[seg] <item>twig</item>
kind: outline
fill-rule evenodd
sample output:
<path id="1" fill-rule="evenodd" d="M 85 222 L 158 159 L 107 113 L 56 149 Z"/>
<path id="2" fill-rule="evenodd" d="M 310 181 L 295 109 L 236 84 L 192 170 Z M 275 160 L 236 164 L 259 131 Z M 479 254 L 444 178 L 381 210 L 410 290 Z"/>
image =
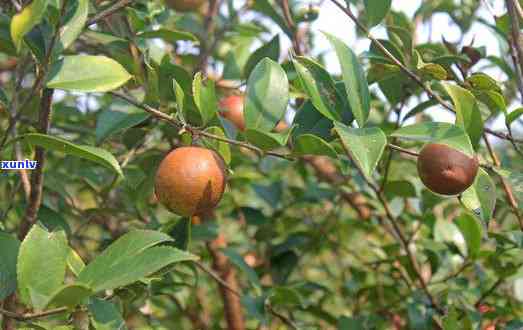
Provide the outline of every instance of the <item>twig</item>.
<path id="1" fill-rule="evenodd" d="M 519 20 L 517 8 L 515 3 L 518 2 L 519 7 L 519 1 L 510 0 L 506 0 L 506 4 L 511 23 L 511 35 L 509 39 L 509 45 L 516 73 L 516 78 L 521 96 L 523 99 L 523 84 L 522 82 L 523 78 L 522 74 L 523 70 L 523 50 L 520 43 L 520 33 Z M 521 7 L 518 8 L 521 10 Z"/>
<path id="2" fill-rule="evenodd" d="M 356 167 L 368 185 L 374 192 L 378 198 L 384 209 L 386 217 L 391 224 L 394 231 L 408 257 L 415 274 L 419 281 L 422 289 L 428 298 L 431 304 L 440 315 L 444 315 L 444 311 L 438 304 L 435 298 L 428 289 L 427 283 L 421 273 L 420 267 L 416 259 L 409 246 L 409 243 L 405 235 L 402 231 L 397 222 L 383 193 L 377 185 L 364 175 L 360 167 L 356 166 Z M 352 160 L 351 153 L 342 145 L 345 150 L 347 157 Z"/>
<path id="3" fill-rule="evenodd" d="M 92 18 L 87 21 L 86 26 L 90 26 L 97 23 L 102 20 L 112 15 L 116 12 L 126 7 L 135 1 L 133 0 L 120 0 L 107 9 L 97 14 Z"/>
<path id="4" fill-rule="evenodd" d="M 199 63 L 196 69 L 197 71 L 201 71 L 206 74 L 210 54 L 213 50 L 215 45 L 213 42 L 211 47 L 208 46 L 207 39 L 214 35 L 215 23 L 215 17 L 219 14 L 219 9 L 222 3 L 222 0 L 209 0 L 209 8 L 205 18 L 204 25 L 205 36 L 201 42 L 200 46 L 200 50 Z M 217 36 L 214 37 L 217 38 Z"/>
<path id="5" fill-rule="evenodd" d="M 371 35 L 369 31 L 354 15 L 349 8 L 344 6 L 336 0 L 329 0 L 333 3 L 348 16 L 367 37 L 370 40 L 377 46 L 384 55 L 396 65 L 423 89 L 424 89 L 428 96 L 436 101 L 445 108 L 451 112 L 455 113 L 454 109 L 442 99 L 439 95 L 434 93 L 430 87 L 423 83 L 423 81 L 413 72 L 404 65 L 391 53 L 387 49 L 382 43 Z M 490 134 L 506 140 L 512 141 L 516 143 L 523 143 L 523 140 L 514 139 L 505 133 L 496 132 L 488 128 L 484 128 L 484 131 Z"/>
<path id="6" fill-rule="evenodd" d="M 67 309 L 66 307 L 62 307 L 60 308 L 54 309 L 36 313 L 20 314 L 8 311 L 0 308 L 0 314 L 19 321 L 24 321 L 41 318 L 58 314 L 65 312 Z"/>
<path id="7" fill-rule="evenodd" d="M 499 176 L 502 184 L 503 189 L 505 193 L 509 204 L 519 223 L 520 228 L 523 232 L 523 217 L 519 211 L 516 200 L 513 193 L 512 189 L 510 186 L 502 176 Z M 488 151 L 495 166 L 497 167 L 501 166 L 501 162 L 495 153 L 486 135 L 483 133 L 483 138 Z"/>
<path id="8" fill-rule="evenodd" d="M 35 154 L 35 160 L 37 161 L 38 167 L 32 172 L 31 179 L 31 185 L 30 196 L 23 220 L 20 225 L 19 233 L 18 236 L 22 241 L 31 227 L 36 221 L 38 212 L 42 201 L 43 187 L 43 170 L 46 160 L 44 147 L 36 147 Z M 48 132 L 50 124 L 50 118 L 52 98 L 54 90 L 52 89 L 45 89 L 42 96 L 40 108 L 39 133 L 45 134 Z"/>
<path id="9" fill-rule="evenodd" d="M 503 278 L 499 278 L 493 285 L 493 286 L 483 293 L 481 296 L 474 305 L 476 308 L 480 306 L 483 301 L 489 296 L 503 283 L 504 279 Z"/>
<path id="10" fill-rule="evenodd" d="M 195 265 L 214 279 L 218 283 L 223 287 L 231 292 L 236 296 L 241 297 L 242 293 L 237 289 L 232 287 L 226 282 L 217 274 L 199 261 L 193 261 Z M 277 312 L 269 305 L 268 308 L 269 312 L 278 318 L 284 323 L 288 325 L 294 329 L 298 329 L 294 322 L 282 314 Z"/>
<path id="11" fill-rule="evenodd" d="M 179 129 L 184 129 L 194 135 L 202 136 L 219 141 L 249 149 L 255 152 L 259 155 L 268 155 L 288 160 L 293 160 L 294 158 L 290 155 L 269 151 L 265 151 L 248 143 L 227 138 L 210 133 L 181 123 L 176 119 L 146 104 L 143 104 L 126 95 L 114 92 L 108 92 L 112 95 L 124 100 L 129 103 L 144 110 L 160 120 L 162 120 L 167 122 Z"/>

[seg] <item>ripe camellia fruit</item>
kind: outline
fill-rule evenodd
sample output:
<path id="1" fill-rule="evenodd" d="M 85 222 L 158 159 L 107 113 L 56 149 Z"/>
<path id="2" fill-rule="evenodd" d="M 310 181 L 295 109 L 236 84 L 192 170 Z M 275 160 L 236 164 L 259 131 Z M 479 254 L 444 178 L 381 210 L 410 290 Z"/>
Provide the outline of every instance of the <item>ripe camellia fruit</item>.
<path id="1" fill-rule="evenodd" d="M 226 185 L 226 166 L 224 161 L 220 155 L 212 150 L 200 147 L 191 146 L 189 147 L 180 147 L 170 152 L 161 162 L 156 174 L 155 181 L 155 192 L 158 199 L 167 209 L 181 216 L 204 215 L 213 210 L 221 199 Z"/>
<path id="2" fill-rule="evenodd" d="M 219 107 L 220 109 L 225 110 L 220 112 L 220 115 L 233 123 L 236 128 L 241 131 L 245 131 L 246 125 L 245 127 L 244 108 L 244 97 L 240 95 L 231 95 L 220 100 Z M 280 120 L 276 126 L 273 130 L 275 132 L 280 133 L 286 130 L 288 127 L 284 120 Z"/>
<path id="3" fill-rule="evenodd" d="M 232 122 L 240 131 L 245 131 L 245 121 L 243 113 L 243 107 L 244 97 L 239 95 L 231 95 L 220 100 L 219 107 L 225 111 L 220 112 L 220 115 L 225 118 Z"/>
<path id="4" fill-rule="evenodd" d="M 193 11 L 198 9 L 204 4 L 205 0 L 166 0 L 166 4 L 171 8 L 177 11 L 184 12 Z"/>
<path id="5" fill-rule="evenodd" d="M 417 161 L 418 174 L 425 186 L 434 192 L 443 195 L 458 195 L 464 191 L 472 185 L 477 174 L 479 165 L 477 158 L 468 156 L 462 152 L 444 144 L 429 143 L 423 147 Z"/>

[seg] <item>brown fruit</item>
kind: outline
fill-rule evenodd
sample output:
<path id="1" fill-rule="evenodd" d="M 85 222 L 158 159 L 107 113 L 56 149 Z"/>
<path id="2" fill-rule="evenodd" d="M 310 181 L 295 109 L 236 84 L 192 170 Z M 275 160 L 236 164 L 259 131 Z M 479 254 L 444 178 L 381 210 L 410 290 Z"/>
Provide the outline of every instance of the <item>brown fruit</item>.
<path id="1" fill-rule="evenodd" d="M 158 199 L 164 206 L 174 213 L 183 216 L 204 215 L 211 211 L 218 203 L 221 199 L 226 185 L 226 169 L 225 162 L 219 154 L 212 150 L 200 147 L 181 147 L 172 151 L 162 160 L 156 174 L 155 183 L 155 192 Z"/>
<path id="2" fill-rule="evenodd" d="M 220 109 L 225 110 L 221 112 L 220 111 L 220 115 L 225 118 L 232 122 L 240 131 L 245 131 L 245 121 L 243 113 L 243 107 L 244 97 L 239 95 L 232 95 L 222 99 L 219 104 Z"/>
<path id="3" fill-rule="evenodd" d="M 472 185 L 477 174 L 479 165 L 477 158 L 469 156 L 460 151 L 443 144 L 429 143 L 422 149 L 417 161 L 417 167 L 419 176 L 427 188 L 436 193 L 443 195 L 458 195 Z"/>
<path id="4" fill-rule="evenodd" d="M 244 97 L 240 95 L 232 95 L 222 99 L 219 104 L 220 109 L 225 110 L 220 112 L 220 115 L 225 118 L 232 122 L 240 131 L 245 131 L 245 120 L 243 111 L 244 103 Z M 284 120 L 280 120 L 274 129 L 274 132 L 280 133 L 286 130 L 288 127 Z"/>
<path id="5" fill-rule="evenodd" d="M 196 10 L 198 9 L 204 4 L 205 0 L 165 0 L 166 4 L 171 8 L 177 11 L 183 12 L 187 12 Z"/>

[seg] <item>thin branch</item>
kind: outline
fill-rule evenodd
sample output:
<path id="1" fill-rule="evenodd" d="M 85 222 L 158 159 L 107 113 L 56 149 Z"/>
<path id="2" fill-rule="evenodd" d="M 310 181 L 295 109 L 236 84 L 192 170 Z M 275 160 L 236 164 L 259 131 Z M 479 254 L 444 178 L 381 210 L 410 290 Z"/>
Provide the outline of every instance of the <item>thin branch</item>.
<path id="1" fill-rule="evenodd" d="M 396 65 L 423 89 L 424 89 L 428 96 L 438 102 L 442 106 L 455 114 L 455 110 L 437 94 L 434 93 L 431 88 L 422 81 L 415 73 L 410 70 L 403 64 L 391 53 L 387 49 L 382 43 L 371 35 L 369 30 L 356 18 L 349 8 L 344 6 L 336 0 L 331 0 L 336 6 L 346 14 L 367 37 L 370 40 L 377 46 L 384 55 Z M 484 131 L 490 134 L 509 141 L 517 143 L 523 143 L 523 140 L 515 139 L 505 133 L 496 132 L 488 128 L 484 128 Z"/>
<path id="2" fill-rule="evenodd" d="M 120 0 L 107 9 L 97 14 L 86 23 L 86 26 L 90 26 L 97 23 L 102 20 L 112 15 L 116 12 L 128 6 L 134 2 L 134 0 Z"/>
<path id="3" fill-rule="evenodd" d="M 202 136 L 219 141 L 249 149 L 255 152 L 259 155 L 268 155 L 288 160 L 293 160 L 294 158 L 290 155 L 269 151 L 265 151 L 248 143 L 227 138 L 210 133 L 181 123 L 176 119 L 146 104 L 143 104 L 126 95 L 114 92 L 110 92 L 108 93 L 119 98 L 131 104 L 144 110 L 160 120 L 166 121 L 167 122 L 179 129 L 184 129 L 193 135 Z"/>
<path id="4" fill-rule="evenodd" d="M 420 267 L 416 259 L 409 246 L 409 242 L 405 235 L 402 231 L 397 222 L 383 193 L 377 185 L 364 175 L 362 170 L 357 165 L 356 167 L 368 185 L 374 192 L 378 198 L 384 209 L 386 217 L 391 224 L 395 234 L 402 246 L 408 258 L 416 276 L 420 284 L 421 288 L 428 298 L 431 304 L 440 315 L 444 315 L 444 310 L 440 307 L 435 298 L 429 290 L 427 283 L 421 273 Z M 346 154 L 349 159 L 353 160 L 350 152 L 344 147 Z"/>
<path id="5" fill-rule="evenodd" d="M 503 283 L 504 279 L 502 278 L 500 278 L 494 283 L 492 287 L 491 287 L 481 295 L 481 296 L 474 305 L 476 308 L 480 306 L 485 299 L 487 298 Z"/>
<path id="6" fill-rule="evenodd" d="M 36 319 L 54 315 L 62 313 L 67 311 L 68 310 L 65 306 L 60 308 L 54 309 L 36 313 L 20 314 L 8 311 L 0 308 L 0 314 L 19 321 L 24 321 Z"/>
<path id="7" fill-rule="evenodd" d="M 523 232 L 523 217 L 518 208 L 518 206 L 511 187 L 502 176 L 499 176 L 500 180 L 501 180 L 502 186 L 507 198 L 507 200 L 511 208 L 519 223 L 520 228 Z M 495 166 L 500 168 L 501 164 L 499 159 L 495 153 L 486 135 L 483 133 L 483 138 L 488 151 Z"/>
<path id="8" fill-rule="evenodd" d="M 522 99 L 523 97 L 523 84 L 522 82 L 523 78 L 522 74 L 523 70 L 523 49 L 520 42 L 520 31 L 518 9 L 521 10 L 521 8 L 519 5 L 519 1 L 510 0 L 506 0 L 506 4 L 511 23 L 511 34 L 509 38 L 509 45 L 516 73 L 518 85 Z M 516 2 L 518 3 L 516 7 Z"/>
<path id="9" fill-rule="evenodd" d="M 223 287 L 239 297 L 242 297 L 242 293 L 235 288 L 232 287 L 226 282 L 217 274 L 202 263 L 198 261 L 193 261 L 195 265 L 214 279 L 218 283 Z M 287 317 L 277 312 L 269 305 L 268 308 L 269 312 L 281 320 L 281 321 L 289 326 L 293 329 L 298 329 L 294 322 Z"/>

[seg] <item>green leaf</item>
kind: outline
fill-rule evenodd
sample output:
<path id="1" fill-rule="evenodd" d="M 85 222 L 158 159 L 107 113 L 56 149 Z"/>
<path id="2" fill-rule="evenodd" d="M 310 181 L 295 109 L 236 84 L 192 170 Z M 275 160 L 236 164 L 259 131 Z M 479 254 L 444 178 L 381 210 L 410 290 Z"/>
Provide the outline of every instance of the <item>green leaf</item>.
<path id="1" fill-rule="evenodd" d="M 65 233 L 62 229 L 57 228 L 49 233 L 40 223 L 36 223 L 31 229 L 20 246 L 17 268 L 17 277 L 19 296 L 22 302 L 33 307 L 38 310 L 44 308 L 51 297 L 63 284 L 66 270 L 66 260 L 69 249 Z"/>
<path id="2" fill-rule="evenodd" d="M 470 138 L 472 145 L 475 149 L 478 147 L 481 136 L 483 132 L 483 121 L 474 95 L 465 89 L 456 85 L 452 85 L 447 83 L 443 83 L 444 87 L 454 103 L 456 114 L 456 125 L 461 127 L 466 131 Z"/>
<path id="3" fill-rule="evenodd" d="M 454 244 L 459 249 L 461 253 L 466 254 L 466 248 L 464 238 L 460 231 L 455 223 L 447 219 L 438 218 L 434 226 L 434 238 L 436 242 L 446 242 Z"/>
<path id="4" fill-rule="evenodd" d="M 384 191 L 387 197 L 393 199 L 391 198 L 397 197 L 408 198 L 412 198 L 416 197 L 416 190 L 412 183 L 408 181 L 404 180 L 388 180 L 384 187 Z"/>
<path id="5" fill-rule="evenodd" d="M 227 164 L 229 164 L 231 160 L 231 152 L 229 144 L 226 142 L 219 141 L 215 139 L 207 138 L 203 137 L 203 141 L 205 145 L 209 148 L 213 149 L 219 153 Z M 226 138 L 225 133 L 222 128 L 215 126 L 205 128 L 205 132 L 213 134 L 221 137 Z"/>
<path id="6" fill-rule="evenodd" d="M 164 230 L 161 231 L 168 233 L 174 240 L 174 246 L 179 249 L 186 251 L 187 250 L 191 240 L 191 234 L 192 222 L 191 218 L 183 217 L 176 221 L 176 223 L 169 223 Z"/>
<path id="7" fill-rule="evenodd" d="M 463 152 L 470 156 L 474 156 L 474 152 L 469 137 L 462 128 L 452 124 L 439 122 L 425 122 L 417 124 L 402 127 L 391 134 L 391 136 L 433 143 L 445 144 Z"/>
<path id="8" fill-rule="evenodd" d="M 204 125 L 208 123 L 217 113 L 217 101 L 214 82 L 208 79 L 205 85 L 202 80 L 202 75 L 199 71 L 195 76 L 193 82 L 193 87 L 192 85 L 194 101 L 199 111 Z"/>
<path id="9" fill-rule="evenodd" d="M 490 220 L 492 218 L 496 202 L 496 188 L 494 183 L 486 171 L 480 168 L 472 186 L 462 193 L 461 200 L 465 207 L 476 215 L 476 216 L 487 224 Z"/>
<path id="10" fill-rule="evenodd" d="M 173 80 L 173 87 L 175 94 L 176 101 L 177 107 L 177 111 L 178 109 L 179 113 L 183 113 L 184 109 L 184 105 L 185 93 L 183 89 L 179 83 L 174 79 Z"/>
<path id="11" fill-rule="evenodd" d="M 252 71 L 259 62 L 264 58 L 269 58 L 277 63 L 280 55 L 280 45 L 279 36 L 277 33 L 270 41 L 254 51 L 250 56 L 247 61 L 245 65 L 243 73 L 244 77 L 249 77 Z"/>
<path id="12" fill-rule="evenodd" d="M 104 56 L 82 55 L 65 56 L 60 60 L 52 64 L 46 83 L 47 88 L 54 88 L 71 91 L 88 92 L 104 92 L 113 90 L 118 88 L 128 81 L 132 76 L 124 69 L 122 65 L 112 59 Z"/>
<path id="13" fill-rule="evenodd" d="M 350 107 L 359 126 L 360 127 L 364 127 L 368 118 L 370 110 L 370 96 L 366 77 L 362 67 L 359 62 L 357 57 L 349 47 L 336 37 L 327 33 L 324 33 L 335 49 L 341 68 Z"/>
<path id="14" fill-rule="evenodd" d="M 364 0 L 365 8 L 365 15 L 367 22 L 369 28 L 373 27 L 379 24 L 385 17 L 390 9 L 392 0 Z"/>
<path id="15" fill-rule="evenodd" d="M 81 258 L 76 252 L 76 251 L 71 248 L 68 254 L 67 259 L 67 264 L 68 268 L 72 271 L 74 275 L 78 276 L 85 266 L 84 262 Z"/>
<path id="16" fill-rule="evenodd" d="M 10 27 L 11 38 L 17 49 L 20 50 L 22 43 L 23 37 L 34 27 L 40 23 L 46 13 L 47 6 L 48 4 L 48 0 L 34 0 L 21 11 L 13 16 Z"/>
<path id="17" fill-rule="evenodd" d="M 461 232 L 466 242 L 467 246 L 468 256 L 473 259 L 476 259 L 479 254 L 481 245 L 482 231 L 482 227 L 479 223 L 474 217 L 469 214 L 464 213 L 454 220 L 454 222 L 457 226 Z"/>
<path id="18" fill-rule="evenodd" d="M 89 160 L 115 171 L 119 175 L 123 177 L 123 173 L 117 160 L 112 154 L 105 150 L 100 148 L 89 146 L 82 146 L 74 144 L 66 140 L 56 137 L 44 134 L 36 133 L 29 133 L 17 137 L 9 142 L 12 143 L 19 140 L 26 141 L 33 145 L 36 145 L 46 149 L 62 152 L 69 155 Z"/>
<path id="19" fill-rule="evenodd" d="M 127 328 L 123 318 L 120 313 L 116 305 L 108 301 L 102 299 L 96 298 L 92 298 L 88 305 L 88 309 L 91 316 L 91 323 L 95 330 L 126 330 Z"/>
<path id="20" fill-rule="evenodd" d="M 235 252 L 234 249 L 228 248 L 222 249 L 222 253 L 228 257 L 232 264 L 233 264 L 241 270 L 246 274 L 249 281 L 258 292 L 261 292 L 261 284 L 258 276 L 254 270 L 250 266 L 246 264 L 242 256 Z"/>
<path id="21" fill-rule="evenodd" d="M 343 107 L 343 102 L 336 88 L 333 80 L 327 71 L 319 64 L 312 60 L 305 57 L 296 57 L 293 61 L 294 66 L 302 84 L 316 109 L 326 117 L 334 121 L 340 121 L 342 117 Z"/>
<path id="22" fill-rule="evenodd" d="M 263 58 L 256 66 L 249 77 L 247 84 L 247 89 L 245 99 L 245 115 L 246 127 L 249 129 L 256 129 L 262 131 L 270 132 L 282 118 L 287 108 L 289 99 L 289 86 L 286 74 L 279 64 L 267 58 Z"/>
<path id="23" fill-rule="evenodd" d="M 172 242 L 172 238 L 168 235 L 160 232 L 147 230 L 133 230 L 120 238 L 112 244 L 101 254 L 85 267 L 79 275 L 77 281 L 87 285 L 93 289 L 93 291 L 98 292 L 108 289 L 113 289 L 133 283 L 173 263 L 184 261 L 197 260 L 197 257 L 189 253 L 171 247 L 163 246 L 154 246 L 161 243 Z"/>
<path id="24" fill-rule="evenodd" d="M 505 121 L 507 126 L 510 126 L 512 123 L 513 122 L 523 115 L 523 107 L 521 108 L 519 108 L 512 111 L 507 115 Z"/>
<path id="25" fill-rule="evenodd" d="M 415 58 L 417 71 L 421 74 L 422 78 L 425 78 L 429 80 L 433 79 L 438 80 L 443 80 L 447 78 L 447 72 L 444 67 L 438 64 L 432 63 L 425 63 L 422 58 L 422 57 L 417 50 L 414 50 L 414 56 Z"/>
<path id="26" fill-rule="evenodd" d="M 467 77 L 466 82 L 475 90 L 479 90 L 486 91 L 491 90 L 502 94 L 502 90 L 496 80 L 484 73 L 479 72 L 471 75 Z"/>
<path id="27" fill-rule="evenodd" d="M 523 173 L 519 172 L 516 172 L 504 169 L 500 169 L 494 168 L 494 171 L 499 175 L 506 179 L 513 189 L 513 192 L 516 198 L 519 202 L 519 203 L 523 203 Z"/>
<path id="28" fill-rule="evenodd" d="M 415 116 L 416 115 L 433 106 L 437 105 L 439 103 L 435 100 L 431 99 L 420 103 L 410 110 L 408 112 L 404 117 L 403 120 L 404 122 L 408 119 Z"/>
<path id="29" fill-rule="evenodd" d="M 60 29 L 58 42 L 57 47 L 58 45 L 60 51 L 67 49 L 77 38 L 83 30 L 85 26 L 87 20 L 89 9 L 89 0 L 69 0 L 67 4 L 67 8 L 64 21 Z"/>
<path id="30" fill-rule="evenodd" d="M 309 134 L 300 135 L 295 139 L 293 149 L 293 154 L 298 156 L 311 155 L 321 155 L 328 156 L 332 158 L 336 158 L 337 156 L 336 152 L 332 146 L 327 142 L 321 138 L 315 135 Z"/>
<path id="31" fill-rule="evenodd" d="M 367 128 L 352 128 L 339 123 L 334 123 L 335 130 L 340 138 L 343 145 L 350 157 L 368 179 L 372 179 L 372 175 L 380 159 L 387 144 L 387 139 L 382 130 L 377 127 Z"/>
<path id="32" fill-rule="evenodd" d="M 96 136 L 96 143 L 99 144 L 109 136 L 115 134 L 139 124 L 143 122 L 150 117 L 150 114 L 144 112 L 136 108 L 131 108 L 128 112 L 108 110 L 103 110 L 97 117 L 95 134 Z"/>
<path id="33" fill-rule="evenodd" d="M 195 43 L 200 43 L 196 36 L 189 32 L 177 30 L 167 29 L 162 29 L 151 31 L 147 31 L 139 33 L 136 36 L 140 38 L 149 39 L 159 38 L 169 43 L 173 44 L 177 41 L 191 41 Z"/>
<path id="34" fill-rule="evenodd" d="M 20 243 L 14 236 L 0 231 L 0 302 L 16 290 L 16 272 L 17 260 Z"/>
<path id="35" fill-rule="evenodd" d="M 280 306 L 289 308 L 292 307 L 299 307 L 303 306 L 302 298 L 297 290 L 287 287 L 273 287 L 270 291 L 268 298 L 270 302 L 271 306 Z"/>
<path id="36" fill-rule="evenodd" d="M 45 307 L 47 309 L 52 308 L 65 307 L 72 308 L 78 305 L 82 304 L 83 301 L 95 293 L 89 287 L 82 284 L 66 284 L 58 289 L 50 298 L 48 302 Z"/>
<path id="37" fill-rule="evenodd" d="M 286 145 L 287 142 L 290 135 L 290 131 L 285 133 L 274 133 L 253 129 L 247 129 L 245 132 L 246 139 L 251 143 L 260 148 L 266 151 L 272 150 Z"/>
<path id="38" fill-rule="evenodd" d="M 256 0 L 253 4 L 252 9 L 261 13 L 272 19 L 287 35 L 287 36 L 292 37 L 293 33 L 289 28 L 284 19 L 275 9 L 276 7 L 267 0 Z"/>

